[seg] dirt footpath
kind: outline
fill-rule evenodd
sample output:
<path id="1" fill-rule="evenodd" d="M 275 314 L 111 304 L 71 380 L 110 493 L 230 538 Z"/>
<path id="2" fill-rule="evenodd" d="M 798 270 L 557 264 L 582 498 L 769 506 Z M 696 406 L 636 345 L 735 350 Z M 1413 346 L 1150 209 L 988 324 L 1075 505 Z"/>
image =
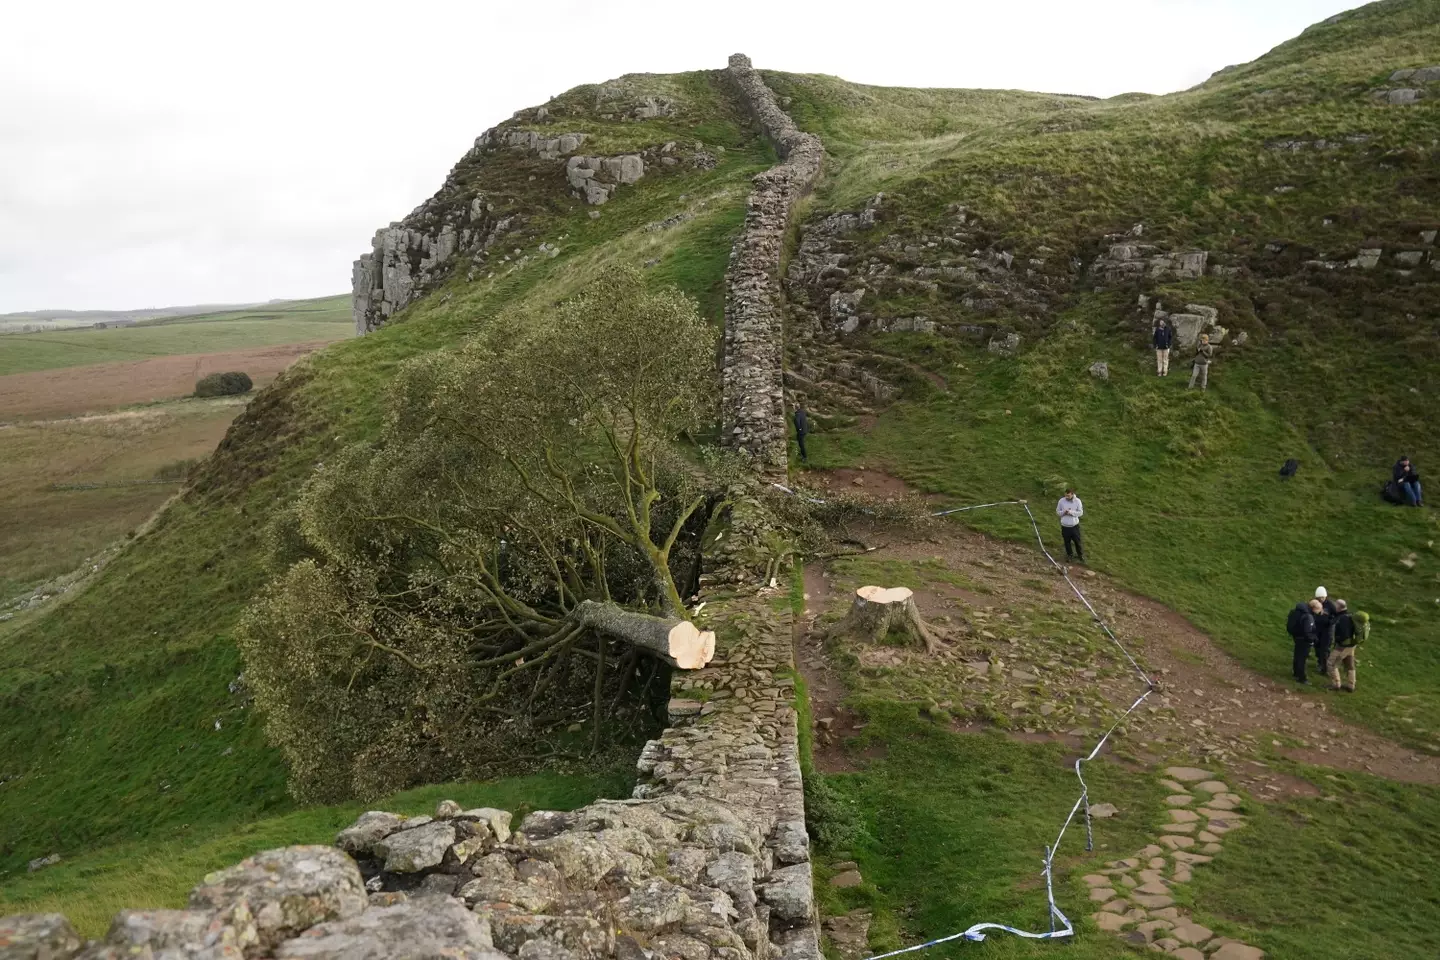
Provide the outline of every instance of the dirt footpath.
<path id="1" fill-rule="evenodd" d="M 1122 745 L 1139 760 L 1157 762 L 1181 752 L 1227 765 L 1236 780 L 1258 794 L 1319 792 L 1314 786 L 1279 775 L 1260 762 L 1270 750 L 1315 766 L 1364 771 L 1399 781 L 1440 784 L 1440 758 L 1425 756 L 1333 714 L 1323 696 L 1299 696 L 1286 685 L 1255 675 L 1172 609 L 1122 589 L 1093 571 L 1071 570 L 1079 585 L 1157 682 L 1158 690 L 1131 719 Z M 937 683 L 936 695 L 970 706 L 981 697 L 1018 707 L 1028 691 L 1043 683 L 1049 699 L 1095 704 L 1090 721 L 1071 721 L 1075 727 L 1095 727 L 1104 715 L 1124 710 L 1143 687 L 1113 651 L 1099 647 L 1082 663 L 1046 652 L 1043 642 L 1027 641 L 1027 648 L 1008 646 L 1004 638 L 1019 621 L 1062 603 L 1084 610 L 1056 571 L 1034 547 L 996 540 L 948 523 L 927 536 L 877 530 L 871 542 L 887 544 L 869 557 L 877 561 L 942 564 L 950 580 L 897 584 L 915 588 L 922 615 L 934 622 L 964 622 L 937 657 L 893 648 L 859 652 L 861 665 L 907 676 L 931 675 Z M 819 565 L 806 568 L 806 617 L 797 627 L 797 656 L 809 687 L 818 724 L 817 761 L 835 770 L 848 766 L 838 743 L 855 721 L 840 705 L 848 691 L 814 624 L 818 616 L 840 617 L 851 599 Z M 1073 741 L 1076 748 L 1095 731 L 1049 726 L 1026 706 L 1011 719 L 1016 736 Z M 1007 663 L 988 664 L 967 653 L 965 632 L 973 637 L 987 627 L 997 635 Z M 886 488 L 879 476 L 867 475 L 862 482 L 872 492 Z"/>
<path id="2" fill-rule="evenodd" d="M 297 359 L 327 345 L 330 341 L 309 342 L 200 354 L 148 358 L 144 360 L 116 362 L 0 376 L 0 422 L 52 418 L 98 412 L 123 406 L 189 396 L 197 380 L 211 373 L 238 370 L 248 373 L 258 386 L 267 383 Z"/>

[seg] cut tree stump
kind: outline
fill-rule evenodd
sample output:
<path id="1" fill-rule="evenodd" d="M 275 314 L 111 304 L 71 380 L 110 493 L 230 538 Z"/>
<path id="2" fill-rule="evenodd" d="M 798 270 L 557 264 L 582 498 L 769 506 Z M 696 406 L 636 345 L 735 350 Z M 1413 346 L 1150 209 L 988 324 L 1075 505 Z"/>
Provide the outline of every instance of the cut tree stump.
<path id="1" fill-rule="evenodd" d="M 614 604 L 585 600 L 575 609 L 574 617 L 578 623 L 618 640 L 629 643 L 679 669 L 691 670 L 703 667 L 713 658 L 715 650 L 715 635 L 713 631 L 702 631 L 691 622 L 659 617 L 624 609 Z"/>
<path id="2" fill-rule="evenodd" d="M 928 654 L 937 650 L 937 642 L 931 631 L 921 618 L 911 589 L 903 587 L 885 588 L 877 586 L 863 586 L 857 589 L 852 605 L 845 618 L 829 632 L 830 636 L 845 634 L 855 636 L 872 643 L 881 643 L 894 631 L 908 640 L 923 643 Z"/>

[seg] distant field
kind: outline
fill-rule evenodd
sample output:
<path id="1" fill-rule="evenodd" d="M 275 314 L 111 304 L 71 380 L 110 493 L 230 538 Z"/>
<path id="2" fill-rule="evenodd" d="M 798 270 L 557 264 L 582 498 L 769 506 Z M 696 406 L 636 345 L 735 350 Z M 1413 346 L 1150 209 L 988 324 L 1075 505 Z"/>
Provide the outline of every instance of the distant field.
<path id="1" fill-rule="evenodd" d="M 0 336 L 0 375 L 167 356 L 205 354 L 259 347 L 341 339 L 352 334 L 349 297 L 344 295 L 239 311 L 147 321 L 127 327 L 70 330 Z M 4 419 L 5 407 L 0 403 L 0 419 Z"/>
<path id="2" fill-rule="evenodd" d="M 88 417 L 0 425 L 0 557 L 5 558 L 0 574 L 0 602 L 28 586 L 69 571 L 146 520 L 181 485 L 179 475 L 167 483 L 147 483 L 176 472 L 176 465 L 208 456 L 244 404 L 243 398 L 226 398 L 215 400 L 188 400 Z"/>
<path id="3" fill-rule="evenodd" d="M 0 423 L 101 412 L 121 406 L 180 398 L 192 393 L 197 380 L 210 373 L 237 370 L 249 373 L 258 390 L 300 357 L 326 345 L 328 339 L 193 355 L 175 355 L 46 370 L 0 376 Z"/>

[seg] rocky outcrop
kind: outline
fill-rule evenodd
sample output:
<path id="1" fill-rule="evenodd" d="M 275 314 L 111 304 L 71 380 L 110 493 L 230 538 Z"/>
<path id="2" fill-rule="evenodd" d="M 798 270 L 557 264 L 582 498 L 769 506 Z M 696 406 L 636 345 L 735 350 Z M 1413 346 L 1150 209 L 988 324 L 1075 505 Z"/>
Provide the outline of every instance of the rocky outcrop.
<path id="1" fill-rule="evenodd" d="M 722 388 L 722 436 L 727 445 L 748 454 L 758 471 L 768 474 L 784 474 L 788 460 L 783 374 L 784 364 L 784 304 L 778 277 L 784 240 L 796 202 L 810 191 L 820 174 L 824 153 L 820 139 L 797 129 L 745 55 L 732 55 L 727 73 L 765 134 L 775 145 L 782 162 L 754 178 L 743 229 L 733 247 L 727 272 Z"/>
<path id="2" fill-rule="evenodd" d="M 646 174 L 643 156 L 631 154 L 612 157 L 599 157 L 573 156 L 567 161 L 566 170 L 567 181 L 571 187 L 573 195 L 591 205 L 605 204 L 618 186 L 636 183 Z"/>
<path id="3" fill-rule="evenodd" d="M 1155 245 L 1130 241 L 1111 243 L 1105 253 L 1093 262 L 1092 271 L 1098 278 L 1110 284 L 1145 278 L 1162 281 L 1176 281 L 1200 279 L 1205 275 L 1209 256 L 1206 251 L 1166 251 Z"/>

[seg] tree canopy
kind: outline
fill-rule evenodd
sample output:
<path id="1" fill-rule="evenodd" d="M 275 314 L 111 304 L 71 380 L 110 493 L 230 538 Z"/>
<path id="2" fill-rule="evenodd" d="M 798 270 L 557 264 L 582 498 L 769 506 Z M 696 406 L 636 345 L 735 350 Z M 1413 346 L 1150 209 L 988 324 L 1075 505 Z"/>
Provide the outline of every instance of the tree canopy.
<path id="1" fill-rule="evenodd" d="M 556 749 L 555 731 L 586 721 L 595 744 L 608 718 L 643 714 L 644 686 L 676 658 L 665 649 L 667 631 L 685 618 L 676 555 L 697 541 L 714 496 L 692 439 L 714 425 L 716 333 L 678 291 L 650 289 L 636 270 L 617 270 L 553 309 L 499 316 L 462 348 L 421 357 L 403 368 L 392 386 L 384 425 L 376 442 L 351 446 L 318 469 L 274 536 L 282 572 L 243 619 L 240 647 L 270 736 L 290 761 L 292 792 L 308 801 L 374 794 L 410 783 L 464 775 L 492 762 Z"/>

